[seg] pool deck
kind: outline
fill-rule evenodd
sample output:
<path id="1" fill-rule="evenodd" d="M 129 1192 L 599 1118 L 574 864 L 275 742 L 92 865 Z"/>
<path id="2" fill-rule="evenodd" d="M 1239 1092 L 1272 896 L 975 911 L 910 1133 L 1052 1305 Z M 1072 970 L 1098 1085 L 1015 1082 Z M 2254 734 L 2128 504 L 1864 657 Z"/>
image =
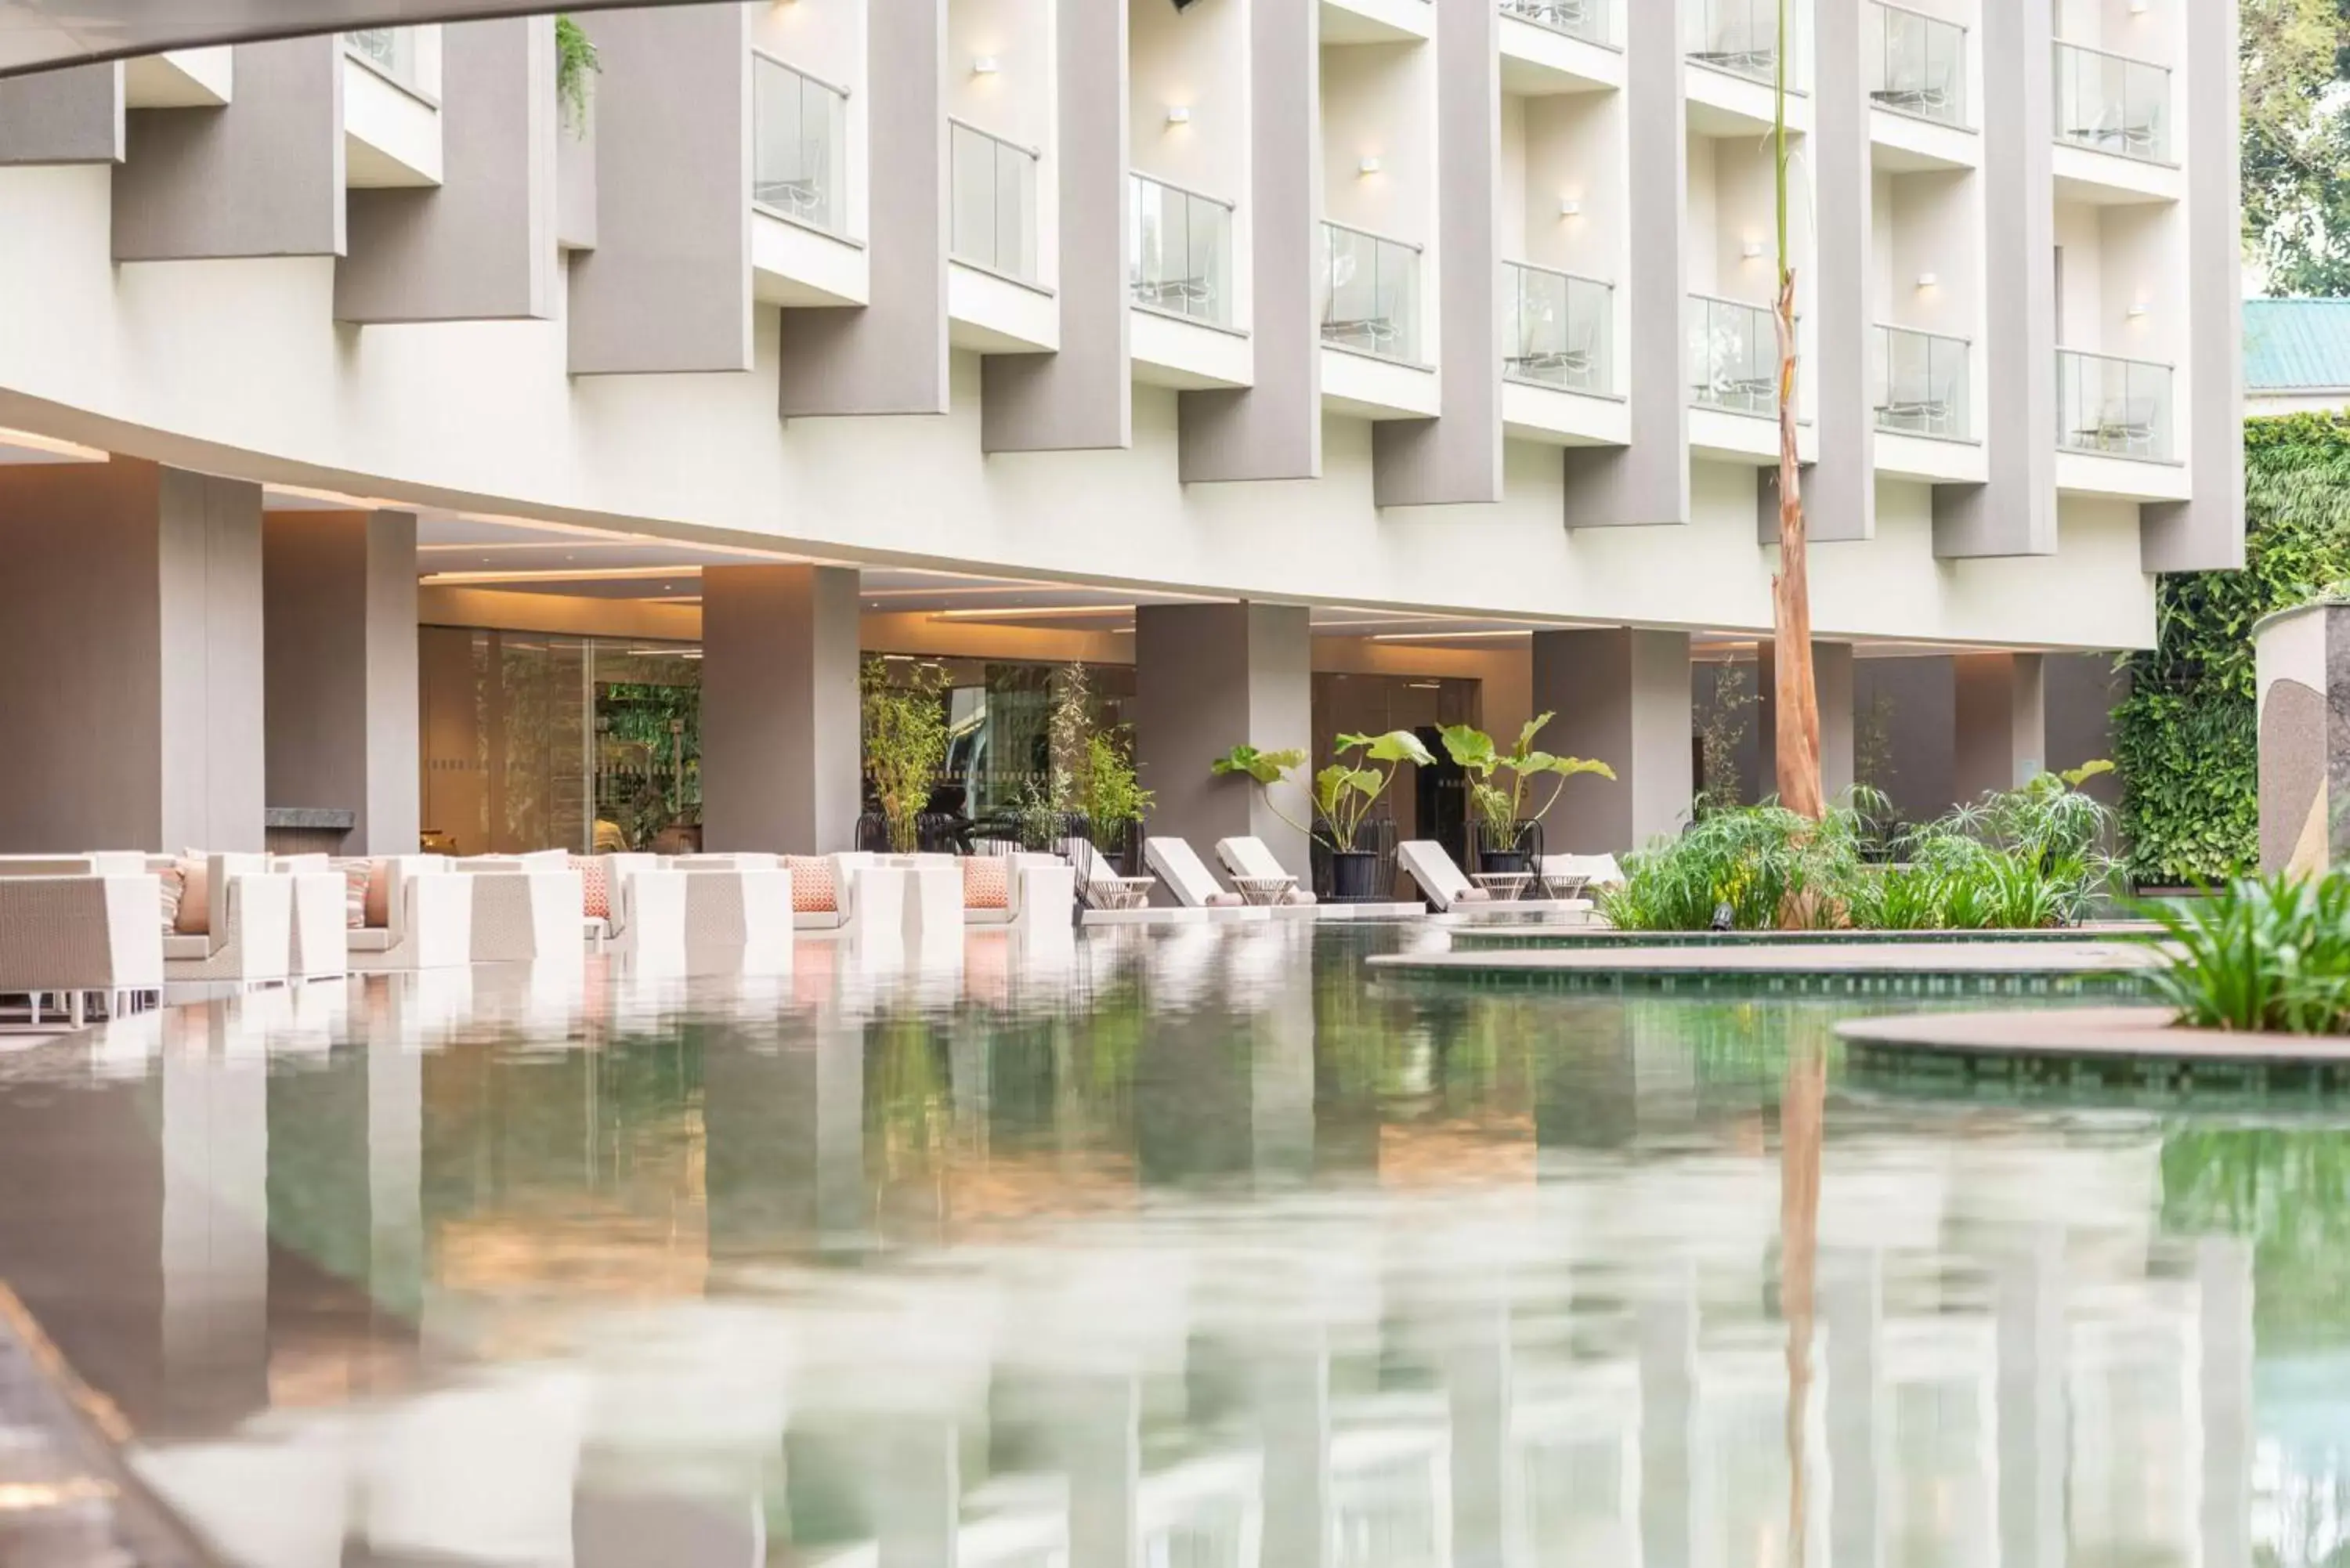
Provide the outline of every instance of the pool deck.
<path id="1" fill-rule="evenodd" d="M 1457 946 L 1497 950 L 1513 947 L 1708 948 L 1729 950 L 1749 946 L 1915 947 L 1937 944 L 2026 944 L 2149 940 L 2161 937 L 2161 927 L 2151 921 L 2113 921 L 2043 929 L 1914 930 L 1857 930 L 1850 929 L 1630 932 L 1605 925 L 1575 926 L 1463 927 L 1453 933 Z"/>
<path id="2" fill-rule="evenodd" d="M 1930 976 L 1950 978 L 2122 975 L 2157 964 L 2164 954 L 2159 945 L 2146 941 L 2080 938 L 2071 940 L 1923 942 L 1740 942 L 1646 946 L 1559 943 L 1533 948 L 1379 955 L 1367 961 L 1379 971 L 1440 974 L 1533 976 L 1536 975 L 1747 978 Z"/>
<path id="3" fill-rule="evenodd" d="M 2239 1066 L 2350 1064 L 2350 1040 L 2176 1027 L 2168 1008 L 2141 1006 L 1945 1013 L 1866 1019 L 1838 1025 L 1838 1035 L 1865 1057 L 1920 1057 L 2119 1059 L 2168 1063 L 2224 1063 Z"/>

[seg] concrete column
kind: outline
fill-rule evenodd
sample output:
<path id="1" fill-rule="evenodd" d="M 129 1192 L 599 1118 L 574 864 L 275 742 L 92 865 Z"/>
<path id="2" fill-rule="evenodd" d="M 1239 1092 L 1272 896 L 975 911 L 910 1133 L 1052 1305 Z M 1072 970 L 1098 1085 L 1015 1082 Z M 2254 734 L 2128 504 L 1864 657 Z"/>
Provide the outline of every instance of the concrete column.
<path id="1" fill-rule="evenodd" d="M 1814 644 L 1814 680 L 1820 723 L 1820 755 L 1824 792 L 1832 803 L 1850 790 L 1855 781 L 1855 649 L 1852 644 L 1817 642 Z"/>
<path id="2" fill-rule="evenodd" d="M 1249 103 L 1251 270 L 1253 386 L 1180 393 L 1179 477 L 1184 483 L 1320 477 L 1322 467 L 1321 351 L 1316 260 L 1322 214 L 1318 9 L 1296 0 L 1250 5 Z"/>
<path id="3" fill-rule="evenodd" d="M 1960 654 L 1953 659 L 1955 698 L 1954 791 L 1958 801 L 1970 800 L 1987 791 L 2005 791 L 2018 786 L 2044 771 L 2046 750 L 2043 656 L 2026 653 Z"/>
<path id="4" fill-rule="evenodd" d="M 1055 5 L 1060 350 L 1051 355 L 989 355 L 982 359 L 982 445 L 986 452 L 1120 448 L 1131 445 L 1129 116 L 1128 12 L 1124 5 Z"/>
<path id="5" fill-rule="evenodd" d="M 1439 327 L 1441 418 L 1373 423 L 1374 500 L 1378 506 L 1492 503 L 1502 499 L 1501 345 L 1498 295 L 1502 253 L 1495 193 L 1500 160 L 1499 6 L 1479 3 L 1436 7 L 1437 133 L 1442 178 L 1438 190 L 1438 285 L 1434 305 Z"/>
<path id="6" fill-rule="evenodd" d="M 860 799 L 858 578 L 855 569 L 791 566 L 710 567 L 703 574 L 702 763 L 705 848 L 822 853 L 851 848 Z"/>
<path id="7" fill-rule="evenodd" d="M 266 712 L 265 752 L 268 805 L 348 809 L 357 817 L 344 851 L 370 855 L 413 854 L 419 840 L 421 805 L 416 519 L 409 513 L 279 513 L 264 518 L 263 575 Z"/>
<path id="8" fill-rule="evenodd" d="M 1623 361 L 1629 369 L 1629 445 L 1567 449 L 1564 456 L 1565 524 L 1567 528 L 1687 523 L 1690 514 L 1685 342 L 1688 133 L 1681 0 L 1646 0 L 1624 8 L 1628 201 L 1626 265 L 1618 285 L 1625 294 Z"/>
<path id="9" fill-rule="evenodd" d="M 2069 1469 L 2065 1354 L 2068 1331 L 2064 1304 L 2064 1238 L 2060 1227 L 2033 1227 L 1993 1269 L 1997 1373 L 1999 1561 L 2003 1568 L 2062 1568 L 2066 1560 L 2065 1480 Z"/>
<path id="10" fill-rule="evenodd" d="M 2142 507 L 2142 567 L 2148 571 L 2232 570 L 2244 563 L 2243 368 L 2241 317 L 2241 108 L 2237 73 L 2239 18 L 2236 7 L 2223 4 L 2183 6 L 2186 43 L 2185 124 L 2187 273 L 2190 327 L 2176 387 L 2186 406 L 2181 433 L 2193 485 L 2190 500 Z"/>
<path id="11" fill-rule="evenodd" d="M 740 5 L 657 6 L 596 12 L 578 18 L 598 50 L 603 67 L 596 82 L 596 248 L 573 256 L 567 296 L 569 369 L 580 375 L 747 370 L 753 368 L 750 234 L 750 62 L 747 11 Z"/>
<path id="12" fill-rule="evenodd" d="M 264 846 L 262 507 L 258 487 L 120 458 L 109 463 L 0 466 L 0 536 L 7 539 L 11 611 L 0 620 L 0 725 L 21 762 L 0 773 L 0 852 L 67 852 L 99 848 L 256 851 Z"/>
<path id="13" fill-rule="evenodd" d="M 1984 431 L 1990 480 L 1981 485 L 1936 485 L 1932 491 L 1935 553 L 1945 558 L 2054 554 L 2058 545 L 2054 432 L 2057 421 L 2053 349 L 2055 340 L 2053 18 L 2048 5 L 2019 4 L 1984 5 L 1979 28 L 1984 79 L 2002 84 L 1999 110 L 1982 117 L 1986 333 L 1977 371 L 1993 389 Z M 2233 294 L 2217 305 L 2230 337 L 2239 330 Z"/>
<path id="14" fill-rule="evenodd" d="M 1821 542 L 1870 539 L 1875 534 L 1875 413 L 1869 369 L 1876 318 L 1872 310 L 1873 177 L 1870 119 L 1872 106 L 1862 65 L 1864 13 L 1873 8 L 1847 2 L 1815 6 L 1814 129 L 1803 148 L 1812 171 L 1815 264 L 1811 278 L 1798 280 L 1805 297 L 1818 306 L 1813 363 L 1801 368 L 1803 375 L 1815 379 L 1819 462 L 1800 478 L 1808 536 Z M 1775 521 L 1778 487 L 1775 467 L 1764 486 Z"/>
<path id="15" fill-rule="evenodd" d="M 2255 1557 L 2251 1540 L 2252 1385 L 2255 1335 L 2253 1317 L 2254 1285 L 2250 1244 L 2238 1237 L 2215 1237 L 2199 1241 L 2196 1251 L 2200 1345 L 2201 1509 L 2199 1568 L 2251 1568 Z"/>
<path id="16" fill-rule="evenodd" d="M 121 161 L 125 152 L 126 112 L 121 63 L 109 62 L 33 74 L 0 81 L 0 166 Z"/>
<path id="17" fill-rule="evenodd" d="M 1285 868 L 1303 878 L 1308 871 L 1306 836 L 1274 813 L 1262 793 L 1245 779 L 1211 776 L 1212 762 L 1243 742 L 1263 751 L 1311 748 L 1311 634 L 1308 612 L 1304 607 L 1232 603 L 1145 606 L 1136 611 L 1136 756 L 1142 783 L 1157 795 L 1149 826 L 1154 835 L 1186 838 L 1211 866 L 1215 840 L 1251 834 L 1263 839 Z M 1310 806 L 1303 790 L 1278 785 L 1281 811 L 1303 824 Z"/>
<path id="18" fill-rule="evenodd" d="M 341 254 L 345 249 L 344 47 L 339 34 L 234 47 L 234 101 L 219 107 L 139 109 L 127 116 L 126 159 L 112 182 L 112 248 L 116 261 Z"/>
<path id="19" fill-rule="evenodd" d="M 348 200 L 348 254 L 335 267 L 336 319 L 360 323 L 550 317 L 556 314 L 557 102 L 554 23 L 545 16 L 448 26 L 443 31 L 442 124 L 444 177 L 438 187 L 353 190 Z"/>
<path id="20" fill-rule="evenodd" d="M 869 161 L 868 304 L 859 308 L 785 308 L 782 313 L 780 411 L 784 417 L 946 413 L 949 406 L 948 247 L 950 233 L 949 148 L 945 97 L 946 0 L 894 0 L 865 8 L 868 78 L 864 109 Z M 1089 188 L 1087 213 L 1097 220 L 1098 192 Z M 1098 287 L 1099 277 L 1064 280 Z M 1063 206 L 1062 222 L 1078 217 Z"/>
<path id="21" fill-rule="evenodd" d="M 1617 771 L 1616 782 L 1583 777 L 1569 782 L 1549 822 L 1545 846 L 1554 853 L 1621 853 L 1642 846 L 1656 836 L 1676 833 L 1688 817 L 1694 789 L 1690 642 L 1687 634 L 1625 628 L 1536 632 L 1533 639 L 1532 704 L 1534 711 L 1557 713 L 1541 739 L 1551 752 L 1602 760 Z"/>

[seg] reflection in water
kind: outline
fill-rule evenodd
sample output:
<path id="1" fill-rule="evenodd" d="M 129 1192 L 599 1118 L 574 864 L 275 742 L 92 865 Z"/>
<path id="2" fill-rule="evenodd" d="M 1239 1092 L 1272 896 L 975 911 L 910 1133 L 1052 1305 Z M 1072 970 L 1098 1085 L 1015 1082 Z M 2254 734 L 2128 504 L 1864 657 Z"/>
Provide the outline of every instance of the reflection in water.
<path id="1" fill-rule="evenodd" d="M 2338 1563 L 2350 1526 L 2350 1334 L 2340 1311 L 2350 1230 L 2350 1140 L 2319 1105 L 2212 1114 L 1905 1099 L 1835 1077 L 1829 1030 L 1848 1002 L 1498 992 L 1376 978 L 1358 961 L 1399 932 L 1286 927 L 981 934 L 945 954 L 803 943 L 790 974 L 695 980 L 610 971 L 385 978 L 140 1017 L 100 1035 L 0 1057 L 0 1273 L 134 1432 L 138 1470 L 236 1563 L 272 1568 L 439 1563 L 1057 1568 L 1814 1568 L 2252 1567 Z"/>

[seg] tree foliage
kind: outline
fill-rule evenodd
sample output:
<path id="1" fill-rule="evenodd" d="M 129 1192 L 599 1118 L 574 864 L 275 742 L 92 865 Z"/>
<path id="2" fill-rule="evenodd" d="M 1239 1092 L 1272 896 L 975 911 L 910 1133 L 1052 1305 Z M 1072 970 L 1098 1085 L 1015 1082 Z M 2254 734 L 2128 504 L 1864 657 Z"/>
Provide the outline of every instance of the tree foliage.
<path id="1" fill-rule="evenodd" d="M 2350 578 L 2350 421 L 2322 414 L 2246 421 L 2247 560 L 2243 571 L 2165 575 L 2158 587 L 2157 647 L 2128 658 L 2131 691 L 2114 713 L 2115 746 L 2126 784 L 2122 810 L 2131 875 L 2142 884 L 2227 881 L 2258 861 L 2256 682 L 2251 628 L 2262 616 L 2302 603 Z"/>
<path id="2" fill-rule="evenodd" d="M 2244 232 L 2248 251 L 2263 268 L 2272 295 L 2350 295 L 2350 0 L 2241 0 L 2240 36 Z"/>

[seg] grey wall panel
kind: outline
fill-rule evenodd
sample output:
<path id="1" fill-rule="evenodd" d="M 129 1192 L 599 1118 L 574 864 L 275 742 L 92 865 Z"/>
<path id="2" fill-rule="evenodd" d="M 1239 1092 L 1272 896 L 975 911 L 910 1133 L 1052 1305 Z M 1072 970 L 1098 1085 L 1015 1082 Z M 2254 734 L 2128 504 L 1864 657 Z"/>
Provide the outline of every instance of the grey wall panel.
<path id="1" fill-rule="evenodd" d="M 1215 840 L 1246 834 L 1261 837 L 1288 870 L 1306 875 L 1305 837 L 1267 806 L 1263 794 L 1243 779 L 1212 777 L 1212 761 L 1243 742 L 1264 751 L 1312 747 L 1311 633 L 1305 607 L 1251 604 L 1145 606 L 1136 613 L 1135 755 L 1141 782 L 1156 794 L 1149 825 L 1153 835 L 1184 838 L 1212 867 Z M 1280 809 L 1301 822 L 1310 808 L 1303 791 L 1284 784 Z"/>
<path id="2" fill-rule="evenodd" d="M 265 695 L 262 506 L 260 487 L 255 483 L 167 469 L 160 470 L 157 519 L 161 655 L 161 803 L 159 847 L 258 852 L 265 845 Z"/>
<path id="3" fill-rule="evenodd" d="M 1501 349 L 1498 299 L 1501 257 L 1497 191 L 1500 157 L 1499 7 L 1488 0 L 1436 0 L 1436 119 L 1441 178 L 1438 192 L 1438 317 L 1442 415 L 1440 419 L 1378 421 L 1372 426 L 1375 504 L 1389 506 L 1498 502 L 1502 494 Z"/>
<path id="4" fill-rule="evenodd" d="M 1814 642 L 1815 693 L 1819 715 L 1822 782 L 1825 794 L 1832 801 L 1843 795 L 1855 783 L 1855 656 L 1851 643 Z"/>
<path id="5" fill-rule="evenodd" d="M 1533 641 L 1533 708 L 1557 715 L 1542 738 L 1547 750 L 1606 762 L 1617 773 L 1617 781 L 1586 777 L 1569 781 L 1554 815 L 1549 851 L 1621 854 L 1676 831 L 1688 818 L 1694 791 L 1692 694 L 1690 641 L 1687 634 L 1625 628 L 1535 632 Z"/>
<path id="6" fill-rule="evenodd" d="M 2043 678 L 2047 769 L 2061 773 L 2094 760 L 2115 760 L 2113 711 L 2130 693 L 2129 673 L 2115 670 L 2115 655 L 2102 653 L 2043 655 Z M 2085 782 L 2083 790 L 2112 805 L 2119 805 L 2123 782 L 2117 773 L 2108 773 Z"/>
<path id="7" fill-rule="evenodd" d="M 1128 15 L 1126 5 L 1059 0 L 1056 16 L 1059 353 L 1048 355 L 992 355 L 982 361 L 982 445 L 986 452 L 1121 448 L 1131 445 L 1131 403 L 1128 189 L 1129 119 Z"/>
<path id="8" fill-rule="evenodd" d="M 265 517 L 263 558 L 266 791 L 270 806 L 317 806 L 351 810 L 357 819 L 344 849 L 352 854 L 413 853 L 420 829 L 420 729 L 416 521 L 411 513 L 274 513 Z"/>
<path id="9" fill-rule="evenodd" d="M 2148 571 L 2234 569 L 2244 564 L 2243 503 L 2241 194 L 2241 109 L 2236 72 L 2238 15 L 2233 5 L 2210 4 L 2187 6 L 2187 273 L 2190 312 L 2187 375 L 2191 401 L 2184 445 L 2192 480 L 2192 499 L 2142 507 L 2142 563 Z"/>
<path id="10" fill-rule="evenodd" d="M 946 0 L 894 0 L 868 7 L 867 126 L 870 161 L 868 235 L 869 303 L 860 309 L 785 309 L 782 314 L 780 407 L 784 417 L 943 413 L 949 409 L 947 250 L 950 231 L 945 78 Z"/>
<path id="11" fill-rule="evenodd" d="M 1814 182 L 1814 270 L 1809 278 L 1797 276 L 1798 312 L 1815 319 L 1814 360 L 1799 373 L 1815 377 L 1819 462 L 1802 479 L 1806 526 L 1812 540 L 1835 541 L 1870 539 L 1875 534 L 1875 413 L 1869 366 L 1874 331 L 1870 258 L 1873 233 L 1873 179 L 1868 95 L 1862 66 L 1863 12 L 1875 10 L 1866 0 L 1820 0 L 1815 12 L 1817 127 L 1802 149 Z"/>
<path id="12" fill-rule="evenodd" d="M 596 110 L 597 248 L 572 259 L 568 295 L 570 370 L 580 375 L 748 370 L 752 364 L 749 53 L 747 13 L 740 5 L 717 5 L 612 10 L 583 22 L 601 57 Z"/>
<path id="13" fill-rule="evenodd" d="M 710 568 L 703 573 L 702 754 L 705 847 L 713 851 L 826 852 L 852 848 L 861 780 L 858 698 L 858 573 L 850 568 L 764 566 Z"/>
<path id="14" fill-rule="evenodd" d="M 2054 436 L 2056 419 L 2053 347 L 2056 340 L 2053 150 L 2054 103 L 2051 8 L 2043 4 L 1987 5 L 1981 24 L 1983 71 L 1993 89 L 1983 119 L 1986 333 L 1980 369 L 1991 388 L 1985 438 L 1990 480 L 1983 485 L 1934 487 L 1935 554 L 1945 558 L 2054 554 L 2058 545 Z"/>
<path id="15" fill-rule="evenodd" d="M 1868 783 L 1887 795 L 1903 820 L 1927 822 L 1947 811 L 1955 798 L 1951 781 L 1955 732 L 1954 681 L 1950 657 L 1866 658 L 1855 661 L 1854 695 L 1856 763 L 1868 766 Z"/>
<path id="16" fill-rule="evenodd" d="M 117 261 L 335 254 L 345 251 L 343 47 L 338 36 L 239 46 L 234 52 L 234 101 L 216 108 L 138 109 L 128 114 L 125 162 L 112 182 L 112 244 Z"/>
<path id="17" fill-rule="evenodd" d="M 1186 391 L 1180 395 L 1179 478 L 1188 483 L 1320 477 L 1322 466 L 1321 354 L 1315 265 L 1322 216 L 1318 11 L 1314 0 L 1253 0 L 1250 21 L 1251 209 L 1253 385 L 1247 389 Z"/>
<path id="18" fill-rule="evenodd" d="M 0 81 L 0 165 L 119 162 L 124 155 L 126 128 L 121 65 L 109 62 Z"/>
<path id="19" fill-rule="evenodd" d="M 444 182 L 438 188 L 354 189 L 348 197 L 348 252 L 336 267 L 335 312 L 339 321 L 384 322 L 551 317 L 555 312 L 557 108 L 553 22 L 544 17 L 478 23 L 443 29 L 441 113 Z"/>
<path id="20" fill-rule="evenodd" d="M 591 75 L 585 112 L 577 119 L 559 116 L 556 146 L 556 233 L 558 244 L 566 250 L 595 249 L 597 230 L 596 130 L 596 91 Z"/>
<path id="21" fill-rule="evenodd" d="M 1994 652 L 1953 657 L 1954 708 L 1953 785 L 1958 801 L 1970 801 L 1987 792 L 2012 790 L 2045 770 L 2047 742 L 2043 658 L 2039 654 Z"/>
<path id="22" fill-rule="evenodd" d="M 1622 356 L 1629 375 L 1629 444 L 1625 448 L 1570 448 L 1565 454 L 1565 524 L 1569 527 L 1688 523 L 1690 512 L 1684 327 L 1686 306 L 1687 131 L 1681 12 L 1686 0 L 1646 0 L 1625 8 L 1628 177 L 1627 273 L 1622 280 L 1628 324 Z"/>

